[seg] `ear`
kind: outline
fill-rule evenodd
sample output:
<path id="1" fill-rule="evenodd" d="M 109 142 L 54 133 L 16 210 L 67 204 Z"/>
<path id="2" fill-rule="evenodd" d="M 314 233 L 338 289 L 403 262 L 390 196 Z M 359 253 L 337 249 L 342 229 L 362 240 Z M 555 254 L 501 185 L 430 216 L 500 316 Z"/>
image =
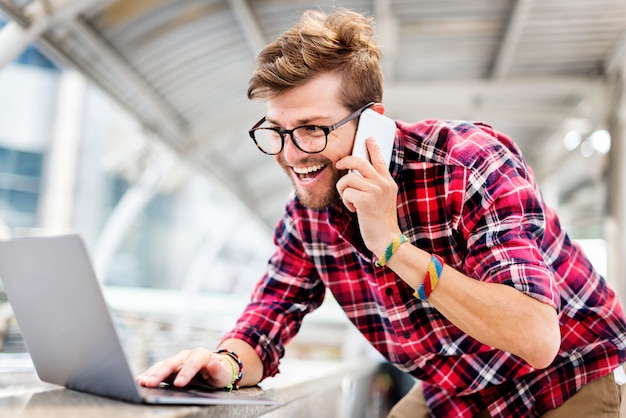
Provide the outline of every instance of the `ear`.
<path id="1" fill-rule="evenodd" d="M 385 108 L 383 104 L 378 102 L 376 103 L 369 108 L 373 110 L 374 110 L 380 114 L 383 115 L 385 111 Z"/>

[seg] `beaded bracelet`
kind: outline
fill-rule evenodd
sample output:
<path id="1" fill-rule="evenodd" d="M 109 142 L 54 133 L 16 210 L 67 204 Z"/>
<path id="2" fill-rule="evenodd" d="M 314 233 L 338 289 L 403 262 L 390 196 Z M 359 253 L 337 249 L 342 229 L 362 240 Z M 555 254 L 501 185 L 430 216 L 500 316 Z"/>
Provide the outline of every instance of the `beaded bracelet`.
<path id="1" fill-rule="evenodd" d="M 422 300 L 426 300 L 430 295 L 438 283 L 443 267 L 444 262 L 442 258 L 438 255 L 432 254 L 430 263 L 422 284 L 419 287 L 414 293 L 413 296 L 417 298 Z"/>
<path id="2" fill-rule="evenodd" d="M 229 360 L 226 360 L 231 364 L 232 370 L 232 380 L 230 384 L 225 387 L 231 391 L 234 389 L 239 389 L 239 384 L 243 377 L 243 364 L 239 357 L 235 352 L 223 349 L 216 351 L 217 354 L 222 354 L 234 360 L 239 367 L 239 373 L 237 376 L 234 363 Z"/>
<path id="3" fill-rule="evenodd" d="M 389 260 L 401 245 L 407 241 L 407 237 L 405 235 L 401 234 L 392 241 L 386 249 L 385 252 L 375 263 L 376 266 L 379 267 L 385 266 Z"/>

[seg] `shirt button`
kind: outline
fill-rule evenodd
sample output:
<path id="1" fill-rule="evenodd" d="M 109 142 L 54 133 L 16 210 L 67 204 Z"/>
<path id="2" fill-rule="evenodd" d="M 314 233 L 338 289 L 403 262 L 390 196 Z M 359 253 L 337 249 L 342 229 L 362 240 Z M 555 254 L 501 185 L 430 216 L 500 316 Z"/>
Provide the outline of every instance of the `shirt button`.
<path id="1" fill-rule="evenodd" d="M 403 335 L 405 339 L 410 339 L 411 335 L 410 332 L 407 331 L 406 333 L 405 331 Z"/>
<path id="2" fill-rule="evenodd" d="M 389 287 L 385 289 L 385 292 L 387 296 L 391 296 L 393 293 L 393 289 Z"/>

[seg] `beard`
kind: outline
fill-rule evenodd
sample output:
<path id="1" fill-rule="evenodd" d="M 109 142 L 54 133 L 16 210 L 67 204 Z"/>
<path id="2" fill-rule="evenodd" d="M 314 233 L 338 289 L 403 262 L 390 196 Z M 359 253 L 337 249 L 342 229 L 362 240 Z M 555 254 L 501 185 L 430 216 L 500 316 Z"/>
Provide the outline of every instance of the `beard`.
<path id="1" fill-rule="evenodd" d="M 302 205 L 309 209 L 320 210 L 330 206 L 341 200 L 339 194 L 335 186 L 339 178 L 332 182 L 332 186 L 319 193 L 313 193 L 300 187 L 294 180 L 293 182 L 297 196 Z"/>
<path id="2" fill-rule="evenodd" d="M 294 173 L 291 167 L 287 165 L 284 161 L 280 160 L 279 163 L 291 180 L 300 203 L 308 209 L 319 210 L 329 207 L 339 201 L 340 197 L 336 187 L 337 183 L 342 176 L 346 174 L 346 171 L 339 171 L 335 169 L 333 164 L 329 161 L 321 161 L 325 166 L 324 180 L 319 181 L 314 187 L 306 187 L 299 183 L 297 179 L 294 179 Z"/>

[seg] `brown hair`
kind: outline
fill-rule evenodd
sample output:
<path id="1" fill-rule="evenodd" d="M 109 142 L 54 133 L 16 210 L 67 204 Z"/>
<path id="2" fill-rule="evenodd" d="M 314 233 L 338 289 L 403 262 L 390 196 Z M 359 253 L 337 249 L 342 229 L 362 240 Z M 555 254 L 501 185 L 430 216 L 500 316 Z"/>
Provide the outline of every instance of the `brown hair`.
<path id="1" fill-rule="evenodd" d="M 380 63 L 380 51 L 373 38 L 373 30 L 372 19 L 358 13 L 344 9 L 340 9 L 328 15 L 319 11 L 311 10 L 304 13 L 299 23 L 285 32 L 275 41 L 267 45 L 258 56 L 256 69 L 249 82 L 248 99 L 265 98 L 304 84 L 319 74 L 330 72 L 337 72 L 343 80 L 339 94 L 339 98 L 347 108 L 354 110 L 371 101 L 382 102 L 383 79 Z"/>

